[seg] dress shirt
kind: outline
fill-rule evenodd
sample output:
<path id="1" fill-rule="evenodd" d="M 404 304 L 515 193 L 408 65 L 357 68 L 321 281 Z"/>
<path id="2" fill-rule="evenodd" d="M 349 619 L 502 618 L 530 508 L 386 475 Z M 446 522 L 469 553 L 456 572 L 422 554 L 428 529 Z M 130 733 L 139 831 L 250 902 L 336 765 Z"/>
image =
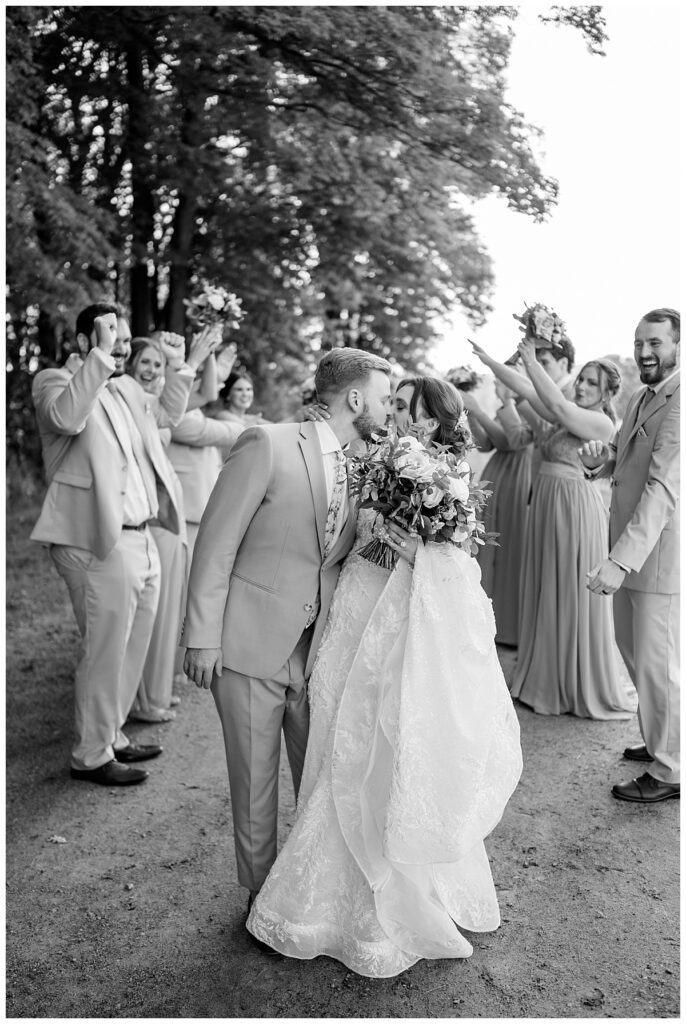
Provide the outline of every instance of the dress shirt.
<path id="1" fill-rule="evenodd" d="M 322 453 L 327 495 L 327 507 L 330 505 L 333 493 L 337 460 L 334 452 L 342 451 L 342 446 L 334 433 L 325 421 L 316 421 L 315 425 Z M 338 515 L 332 546 L 340 535 L 348 516 L 348 485 L 346 480 L 344 493 Z"/>
<path id="2" fill-rule="evenodd" d="M 124 452 L 128 465 L 128 469 L 123 508 L 123 525 L 136 526 L 156 516 L 158 511 L 155 475 L 154 469 L 146 452 L 140 432 L 125 400 L 116 388 L 116 382 L 109 381 L 101 397 L 109 416 L 115 425 L 115 432 Z"/>

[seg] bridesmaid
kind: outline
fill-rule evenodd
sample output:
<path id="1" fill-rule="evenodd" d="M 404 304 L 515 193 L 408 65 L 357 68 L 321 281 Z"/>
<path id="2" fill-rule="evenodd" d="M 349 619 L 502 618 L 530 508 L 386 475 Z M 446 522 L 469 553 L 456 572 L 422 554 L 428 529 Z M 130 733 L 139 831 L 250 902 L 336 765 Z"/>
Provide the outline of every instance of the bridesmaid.
<path id="1" fill-rule="evenodd" d="M 511 694 L 540 714 L 556 715 L 566 713 L 597 719 L 632 718 L 636 704 L 622 688 L 618 673 L 610 605 L 587 590 L 587 575 L 608 553 L 608 515 L 598 489 L 585 481 L 576 448 L 594 436 L 607 442 L 613 437 L 615 416 L 611 401 L 622 383 L 619 371 L 611 361 L 599 358 L 584 365 L 576 378 L 573 402 L 568 400 L 537 361 L 534 342 L 525 339 L 518 347 L 529 381 L 491 358 L 472 342 L 475 352 L 498 377 L 531 404 L 551 424 L 541 442 L 542 463 L 533 485 L 528 524 L 520 622 L 518 663 Z"/>
<path id="2" fill-rule="evenodd" d="M 142 676 L 136 698 L 128 716 L 131 720 L 149 723 L 166 722 L 176 717 L 171 707 L 179 701 L 173 695 L 174 658 L 181 626 L 183 588 L 186 570 L 187 546 L 183 494 L 181 484 L 171 464 L 170 471 L 175 488 L 173 498 L 179 514 L 181 533 L 175 534 L 156 525 L 150 526 L 159 553 L 161 570 L 160 598 Z M 151 404 L 157 404 L 157 398 L 164 383 L 165 361 L 157 341 L 147 337 L 133 339 L 127 371 L 150 396 Z M 209 327 L 194 338 L 185 365 L 196 372 L 209 356 L 217 340 Z M 170 427 L 162 417 L 159 432 L 159 457 L 169 459 L 165 450 L 170 440 Z"/>
<path id="3" fill-rule="evenodd" d="M 182 583 L 185 570 L 186 550 L 182 494 L 179 481 L 172 468 L 172 477 L 175 487 L 174 499 L 180 511 L 181 533 L 177 535 L 156 525 L 150 526 L 160 556 L 161 578 L 160 598 L 142 676 L 134 703 L 129 713 L 129 720 L 152 723 L 168 721 L 176 717 L 172 709 L 172 687 L 175 644 L 172 639 L 180 629 Z M 164 379 L 165 361 L 157 342 L 149 338 L 134 338 L 127 370 L 155 402 Z M 159 429 L 160 448 L 169 444 L 169 428 L 162 425 Z"/>
<path id="4" fill-rule="evenodd" d="M 481 478 L 492 493 L 484 512 L 485 530 L 498 533 L 497 546 L 489 544 L 481 546 L 477 557 L 481 570 L 481 586 L 492 601 L 497 630 L 495 643 L 515 647 L 518 643 L 520 608 L 520 589 L 523 570 L 528 504 L 531 485 L 532 444 L 523 439 L 517 446 L 510 443 L 501 420 L 502 408 L 496 411 L 495 420 L 491 418 L 479 407 L 478 402 L 470 392 L 461 394 L 473 427 L 484 439 L 480 447 L 495 451 L 481 472 Z M 496 393 L 503 406 L 512 400 L 513 392 L 496 379 Z"/>

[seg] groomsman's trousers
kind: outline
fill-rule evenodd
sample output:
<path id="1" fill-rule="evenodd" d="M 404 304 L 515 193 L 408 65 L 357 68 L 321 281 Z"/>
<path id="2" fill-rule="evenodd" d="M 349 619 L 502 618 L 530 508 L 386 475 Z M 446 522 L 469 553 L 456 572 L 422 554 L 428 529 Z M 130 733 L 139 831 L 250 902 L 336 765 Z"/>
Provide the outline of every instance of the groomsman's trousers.
<path id="1" fill-rule="evenodd" d="M 229 776 L 238 877 L 239 884 L 254 891 L 261 888 L 277 856 L 278 791 L 281 733 L 283 729 L 296 798 L 299 791 L 309 730 L 309 712 L 304 671 L 312 636 L 312 627 L 303 633 L 298 644 L 284 666 L 270 679 L 255 678 L 227 669 L 213 679 L 211 688 L 222 724 Z"/>
<path id="2" fill-rule="evenodd" d="M 679 670 L 680 648 L 679 614 L 680 594 L 664 594 L 646 593 L 622 587 L 612 596 L 616 641 L 638 695 L 638 716 L 641 733 L 648 751 L 654 760 L 648 768 L 649 774 L 666 783 L 675 784 L 680 782 L 680 677 Z"/>
<path id="3" fill-rule="evenodd" d="M 103 561 L 85 549 L 62 545 L 52 545 L 50 553 L 57 569 L 67 585 L 83 645 L 82 657 L 76 669 L 75 682 L 75 742 L 70 763 L 77 769 L 94 769 L 114 759 L 114 752 L 129 745 L 122 728 L 133 702 L 140 681 L 158 604 L 160 584 L 160 566 L 158 553 L 150 528 L 141 531 L 125 529 L 116 545 Z"/>

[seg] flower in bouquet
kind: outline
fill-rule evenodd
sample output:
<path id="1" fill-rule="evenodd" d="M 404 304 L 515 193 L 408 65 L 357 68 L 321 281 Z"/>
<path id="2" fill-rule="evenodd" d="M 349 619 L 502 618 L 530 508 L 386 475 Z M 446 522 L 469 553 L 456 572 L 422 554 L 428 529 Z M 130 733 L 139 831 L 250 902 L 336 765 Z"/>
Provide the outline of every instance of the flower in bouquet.
<path id="1" fill-rule="evenodd" d="M 454 543 L 471 555 L 476 554 L 480 545 L 493 542 L 493 535 L 485 533 L 480 513 L 490 493 L 471 483 L 469 463 L 457 458 L 447 447 L 436 445 L 426 448 L 416 437 L 408 436 L 398 438 L 390 434 L 384 437 L 376 435 L 367 445 L 365 452 L 351 458 L 352 491 L 359 496 L 359 508 L 375 509 L 384 520 L 393 520 L 410 533 L 416 534 L 423 542 Z M 377 564 L 392 568 L 398 555 L 378 537 L 357 552 Z"/>
<path id="2" fill-rule="evenodd" d="M 540 302 L 531 306 L 527 306 L 523 315 L 513 314 L 513 318 L 519 321 L 521 330 L 526 339 L 533 340 L 536 348 L 555 348 L 565 335 L 565 324 L 555 312 Z"/>
<path id="3" fill-rule="evenodd" d="M 235 294 L 229 292 L 221 286 L 207 284 L 191 298 L 183 300 L 185 305 L 187 318 L 192 327 L 196 330 L 219 324 L 232 329 L 237 329 L 243 316 L 241 301 Z"/>
<path id="4" fill-rule="evenodd" d="M 461 391 L 467 392 L 475 389 L 480 383 L 483 378 L 468 366 L 458 366 L 449 370 L 445 375 L 445 379 L 456 388 Z"/>

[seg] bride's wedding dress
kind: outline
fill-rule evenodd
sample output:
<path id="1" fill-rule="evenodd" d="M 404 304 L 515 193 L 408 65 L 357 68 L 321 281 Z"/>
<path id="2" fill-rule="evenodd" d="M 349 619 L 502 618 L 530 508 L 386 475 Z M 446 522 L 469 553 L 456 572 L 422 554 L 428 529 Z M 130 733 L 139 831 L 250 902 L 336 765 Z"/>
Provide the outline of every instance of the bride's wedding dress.
<path id="1" fill-rule="evenodd" d="M 257 937 L 290 957 L 309 958 L 324 954 L 336 958 L 358 974 L 373 977 L 393 977 L 422 958 L 468 957 L 473 949 L 456 925 L 472 931 L 490 931 L 500 924 L 498 904 L 483 840 L 498 822 L 522 772 L 518 722 L 496 654 L 491 604 L 482 590 L 477 562 L 452 544 L 419 544 L 414 570 L 402 559 L 391 573 L 354 553 L 370 539 L 373 515 L 363 512 L 359 517 L 357 542 L 341 573 L 310 684 L 311 725 L 295 825 L 251 910 L 246 927 Z"/>

